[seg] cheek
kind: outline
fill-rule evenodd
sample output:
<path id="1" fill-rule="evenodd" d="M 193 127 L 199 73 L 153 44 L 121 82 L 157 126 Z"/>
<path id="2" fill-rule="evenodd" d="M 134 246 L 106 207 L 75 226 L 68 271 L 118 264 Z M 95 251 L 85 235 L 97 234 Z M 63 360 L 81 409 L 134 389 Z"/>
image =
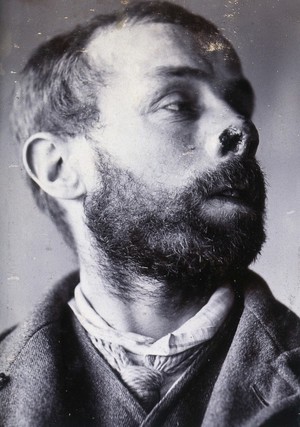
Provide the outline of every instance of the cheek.
<path id="1" fill-rule="evenodd" d="M 160 127 L 148 126 L 144 136 L 144 152 L 145 158 L 140 160 L 142 168 L 141 172 L 144 180 L 150 182 L 158 187 L 163 187 L 169 189 L 173 189 L 185 186 L 192 175 L 192 171 L 195 169 L 193 165 L 196 160 L 194 154 L 194 149 L 193 135 L 182 131 L 175 127 L 167 130 Z"/>
<path id="2" fill-rule="evenodd" d="M 128 107 L 127 109 L 119 108 L 106 122 L 104 127 L 94 139 L 99 141 L 99 148 L 107 153 L 117 166 L 131 172 L 136 176 L 154 189 L 163 187 L 169 189 L 182 187 L 186 185 L 195 174 L 199 167 L 201 155 L 200 146 L 197 142 L 195 126 L 179 123 L 156 122 L 147 116 L 139 116 Z"/>

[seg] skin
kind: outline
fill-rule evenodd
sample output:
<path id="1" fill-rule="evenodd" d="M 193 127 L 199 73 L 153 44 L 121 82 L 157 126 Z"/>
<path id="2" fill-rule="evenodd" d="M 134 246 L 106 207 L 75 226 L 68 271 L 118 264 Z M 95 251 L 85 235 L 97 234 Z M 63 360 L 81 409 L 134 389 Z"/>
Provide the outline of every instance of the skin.
<path id="1" fill-rule="evenodd" d="M 244 119 L 222 99 L 211 79 L 211 65 L 201 57 L 192 37 L 177 26 L 161 24 L 146 24 L 120 27 L 94 36 L 85 50 L 91 65 L 104 71 L 105 85 L 99 89 L 99 106 L 101 121 L 91 132 L 88 139 L 77 138 L 64 145 L 50 139 L 44 146 L 45 153 L 51 146 L 65 160 L 61 167 L 61 176 L 50 184 L 45 177 L 41 179 L 34 178 L 44 190 L 58 198 L 66 211 L 77 243 L 83 291 L 95 309 L 115 328 L 139 333 L 158 338 L 177 328 L 200 309 L 205 301 L 200 298 L 186 304 L 181 303 L 180 292 L 166 303 L 163 291 L 164 283 L 142 276 L 130 274 L 130 285 L 140 290 L 139 299 L 129 305 L 111 293 L 105 285 L 107 271 L 114 271 L 114 266 L 107 257 L 105 253 L 101 254 L 103 261 L 101 270 L 97 262 L 99 255 L 84 221 L 83 196 L 96 190 L 101 183 L 101 175 L 98 170 L 99 153 L 105 154 L 116 167 L 128 171 L 146 187 L 151 195 L 181 191 L 197 177 L 208 171 L 212 171 L 232 157 L 245 155 L 245 147 L 242 143 L 237 150 L 221 153 L 219 135 L 229 127 L 242 128 Z M 216 197 L 208 200 L 202 207 L 206 215 L 224 223 L 235 216 L 246 212 L 247 208 L 243 204 L 229 198 L 220 200 Z M 43 159 L 43 154 L 37 155 L 42 150 L 38 148 L 36 158 Z M 46 169 L 40 159 L 40 171 Z"/>

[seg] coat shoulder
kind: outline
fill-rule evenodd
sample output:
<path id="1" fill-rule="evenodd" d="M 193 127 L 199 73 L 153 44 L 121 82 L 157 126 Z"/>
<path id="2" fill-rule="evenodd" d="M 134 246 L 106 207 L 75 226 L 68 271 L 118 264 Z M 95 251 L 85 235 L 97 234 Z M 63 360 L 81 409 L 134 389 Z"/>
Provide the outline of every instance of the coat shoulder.
<path id="1" fill-rule="evenodd" d="M 0 373 L 9 370 L 23 350 L 34 336 L 50 326 L 55 324 L 59 324 L 61 319 L 64 314 L 66 308 L 66 304 L 72 297 L 74 288 L 79 281 L 79 276 L 78 272 L 73 272 L 59 282 L 46 293 L 39 303 L 35 306 L 33 310 L 25 321 L 6 330 L 0 334 Z"/>
<path id="2" fill-rule="evenodd" d="M 250 270 L 249 273 L 245 279 L 243 285 L 243 293 L 245 312 L 252 316 L 260 327 L 261 331 L 272 340 L 273 344 L 277 347 L 279 352 L 283 352 L 296 349 L 300 347 L 300 319 L 295 313 L 275 298 L 266 283 L 260 276 Z"/>

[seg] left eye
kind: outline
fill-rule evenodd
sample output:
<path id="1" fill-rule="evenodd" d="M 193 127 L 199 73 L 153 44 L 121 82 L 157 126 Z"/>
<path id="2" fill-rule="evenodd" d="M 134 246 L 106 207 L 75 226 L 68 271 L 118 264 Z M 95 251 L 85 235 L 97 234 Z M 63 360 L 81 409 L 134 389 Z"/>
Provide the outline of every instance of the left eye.
<path id="1" fill-rule="evenodd" d="M 176 114 L 176 113 L 189 116 L 190 118 L 190 115 L 193 119 L 195 116 L 199 116 L 199 107 L 192 102 L 188 101 L 173 101 L 166 104 L 161 107 L 162 109 Z"/>
<path id="2" fill-rule="evenodd" d="M 163 108 L 166 110 L 177 112 L 189 109 L 189 107 L 187 103 L 183 102 L 173 102 L 164 106 Z"/>

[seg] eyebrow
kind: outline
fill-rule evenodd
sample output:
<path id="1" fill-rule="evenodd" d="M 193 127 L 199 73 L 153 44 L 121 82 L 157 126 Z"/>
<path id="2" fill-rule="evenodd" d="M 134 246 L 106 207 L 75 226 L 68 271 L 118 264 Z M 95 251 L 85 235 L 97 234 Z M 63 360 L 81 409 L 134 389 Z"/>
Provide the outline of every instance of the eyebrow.
<path id="1" fill-rule="evenodd" d="M 156 77 L 170 78 L 171 77 L 184 78 L 193 78 L 198 80 L 210 77 L 212 73 L 212 70 L 206 70 L 198 68 L 187 66 L 160 66 L 155 69 L 154 73 L 150 74 Z M 211 68 L 206 64 L 205 64 L 206 68 Z"/>

